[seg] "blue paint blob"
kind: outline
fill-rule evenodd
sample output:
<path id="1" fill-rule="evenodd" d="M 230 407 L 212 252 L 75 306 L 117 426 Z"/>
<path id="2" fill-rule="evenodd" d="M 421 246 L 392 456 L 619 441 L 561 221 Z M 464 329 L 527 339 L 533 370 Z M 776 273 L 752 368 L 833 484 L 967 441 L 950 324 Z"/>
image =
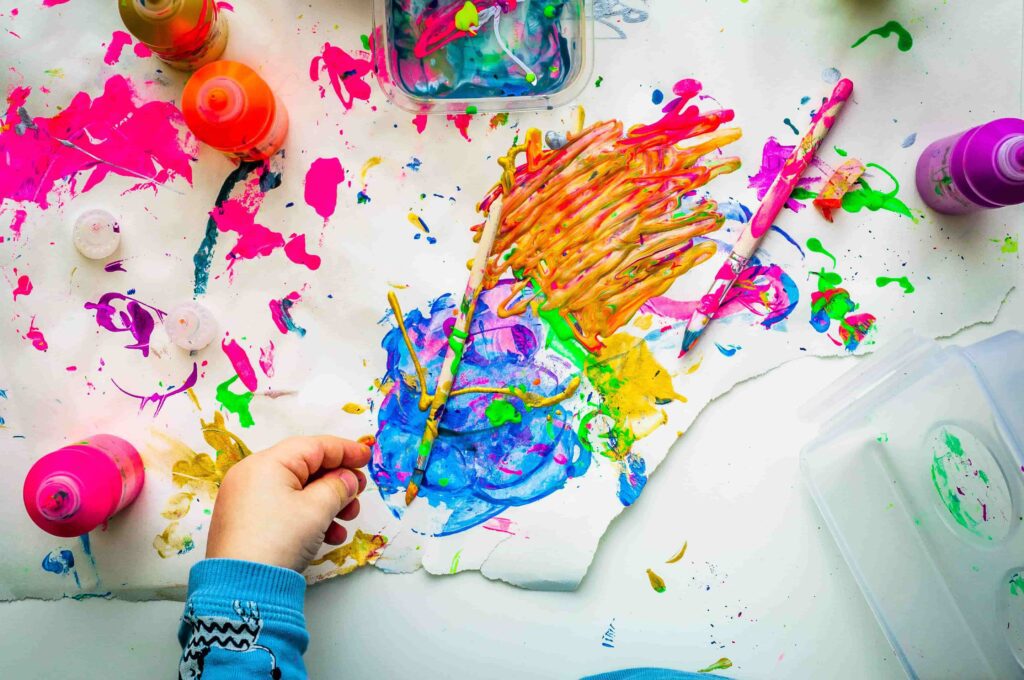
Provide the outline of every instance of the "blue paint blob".
<path id="1" fill-rule="evenodd" d="M 723 355 L 727 357 L 731 357 L 735 355 L 738 351 L 742 349 L 742 346 L 732 345 L 723 345 L 716 342 L 716 347 L 720 352 Z"/>
<path id="2" fill-rule="evenodd" d="M 69 549 L 59 548 L 52 551 L 43 558 L 41 565 L 45 571 L 62 576 L 73 575 L 77 586 L 81 587 L 77 570 L 75 570 L 75 560 L 74 555 Z"/>
<path id="3" fill-rule="evenodd" d="M 405 167 L 415 172 L 419 172 L 423 161 L 413 156 L 409 163 L 406 164 Z"/>
<path id="4" fill-rule="evenodd" d="M 655 105 L 659 105 L 663 103 L 665 97 L 663 92 L 659 89 L 655 89 L 652 94 L 652 103 Z"/>
<path id="5" fill-rule="evenodd" d="M 359 191 L 357 195 L 357 204 L 366 204 L 371 202 L 371 197 L 363 191 Z"/>
<path id="6" fill-rule="evenodd" d="M 838 83 L 842 76 L 840 71 L 833 67 L 824 69 L 821 76 L 825 83 L 834 85 Z"/>
<path id="7" fill-rule="evenodd" d="M 912 146 L 916 143 L 917 137 L 917 133 L 912 133 L 905 138 L 901 143 L 901 148 L 908 148 Z"/>
<path id="8" fill-rule="evenodd" d="M 646 469 L 646 463 L 643 458 L 631 452 L 625 459 L 626 470 L 620 473 L 618 496 L 621 503 L 627 507 L 633 504 L 638 498 L 647 482 Z"/>
<path id="9" fill-rule="evenodd" d="M 810 96 L 805 96 L 801 98 L 800 103 L 801 106 L 808 104 L 811 100 Z"/>
<path id="10" fill-rule="evenodd" d="M 452 513 L 436 535 L 443 536 L 464 531 L 502 513 L 506 508 L 530 504 L 563 488 L 568 481 L 586 473 L 592 457 L 577 435 L 578 419 L 561 404 L 529 408 L 518 396 L 471 393 L 452 397 L 447 404 L 419 495 L 436 507 L 443 502 Z M 454 387 L 523 385 L 539 396 L 553 396 L 562 392 L 579 369 L 544 348 L 548 327 L 530 311 L 507 319 L 498 318 L 495 308 L 510 294 L 511 284 L 505 281 L 480 296 Z M 399 329 L 392 328 L 381 343 L 387 354 L 384 382 L 392 385 L 379 409 L 377 440 L 368 468 L 385 502 L 397 518 L 405 512 L 404 489 L 412 472 L 428 414 L 419 409 L 414 366 Z M 427 385 L 435 385 L 454 318 L 455 302 L 449 293 L 433 301 L 426 314 L 417 309 L 406 313 L 405 323 L 427 374 Z M 492 425 L 485 412 L 494 400 L 510 401 L 522 415 L 520 421 Z"/>

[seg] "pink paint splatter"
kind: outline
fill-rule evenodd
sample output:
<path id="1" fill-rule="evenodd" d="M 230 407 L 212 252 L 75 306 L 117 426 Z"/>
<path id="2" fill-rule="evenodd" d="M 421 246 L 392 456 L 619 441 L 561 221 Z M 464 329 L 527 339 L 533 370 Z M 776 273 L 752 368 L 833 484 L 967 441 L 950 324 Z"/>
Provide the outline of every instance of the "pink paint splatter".
<path id="1" fill-rule="evenodd" d="M 351 109 L 356 99 L 368 101 L 371 94 L 370 84 L 363 79 L 374 69 L 369 53 L 360 52 L 360 57 L 353 56 L 338 47 L 325 43 L 320 54 L 312 59 L 309 72 L 310 78 L 314 83 L 318 83 L 321 98 L 326 97 L 326 88 L 319 84 L 322 75 L 326 75 L 330 85 L 346 110 Z"/>
<path id="2" fill-rule="evenodd" d="M 413 123 L 418 133 L 421 134 L 425 131 L 427 124 L 428 120 L 428 116 L 425 114 L 419 114 L 413 118 Z"/>
<path id="3" fill-rule="evenodd" d="M 311 165 L 305 177 L 304 198 L 306 203 L 310 206 L 326 221 L 334 214 L 337 205 L 339 185 L 345 180 L 345 172 L 338 158 L 317 158 Z"/>
<path id="4" fill-rule="evenodd" d="M 118 30 L 113 33 L 104 57 L 104 62 L 109 65 L 114 65 L 120 60 L 123 48 L 133 43 L 131 35 L 127 32 Z"/>
<path id="5" fill-rule="evenodd" d="M 0 126 L 0 206 L 6 201 L 35 203 L 43 208 L 48 207 L 52 196 L 61 189 L 72 197 L 88 191 L 112 174 L 143 180 L 128 191 L 163 185 L 179 176 L 192 181 L 191 163 L 198 150 L 196 139 L 185 129 L 180 111 L 173 103 L 160 101 L 139 102 L 130 81 L 116 74 L 106 81 L 103 94 L 94 100 L 84 92 L 78 93 L 63 111 L 51 118 L 31 118 L 25 109 L 31 89 L 26 87 L 13 88 L 8 98 L 9 105 Z"/>
<path id="6" fill-rule="evenodd" d="M 453 123 L 459 131 L 461 135 L 467 142 L 471 141 L 468 132 L 468 127 L 472 119 L 472 114 L 457 114 L 453 115 L 449 114 L 446 118 Z"/>
<path id="7" fill-rule="evenodd" d="M 10 229 L 13 233 L 12 239 L 16 241 L 20 239 L 22 228 L 27 217 L 27 211 L 19 209 L 15 211 L 14 217 L 10 225 Z M 2 237 L 0 237 L 0 242 L 2 242 Z"/>
<path id="8" fill-rule="evenodd" d="M 512 525 L 512 521 L 508 519 L 500 517 L 495 517 L 482 525 L 484 529 L 512 535 L 517 535 L 511 529 Z"/>
<path id="9" fill-rule="evenodd" d="M 781 145 L 776 138 L 770 136 L 763 148 L 761 166 L 757 174 L 749 177 L 748 188 L 756 188 L 758 201 L 764 199 L 772 183 L 796 146 Z M 790 197 L 784 206 L 797 213 L 804 208 L 805 204 Z M 818 177 L 804 177 L 798 181 L 798 187 L 807 187 L 817 181 Z"/>
<path id="10" fill-rule="evenodd" d="M 767 329 L 789 317 L 799 302 L 799 291 L 792 279 L 777 265 L 753 265 L 744 270 L 716 313 L 718 319 L 746 312 L 760 318 L 760 324 Z M 664 297 L 655 297 L 643 305 L 642 311 L 684 322 L 689 320 L 695 311 L 700 307 L 701 301 L 679 301 Z M 731 279 L 731 269 L 724 263 L 718 277 Z"/>
<path id="11" fill-rule="evenodd" d="M 295 323 L 291 316 L 290 309 L 301 297 L 299 292 L 293 291 L 283 298 L 279 300 L 271 300 L 269 304 L 272 318 L 279 331 L 283 334 L 290 332 L 294 332 L 300 336 L 305 336 L 306 330 Z"/>
<path id="12" fill-rule="evenodd" d="M 306 236 L 293 234 L 284 247 L 285 255 L 293 262 L 305 266 L 311 270 L 317 270 L 321 265 L 321 258 L 316 255 L 308 253 L 306 249 Z"/>
<path id="13" fill-rule="evenodd" d="M 13 299 L 16 301 L 19 295 L 27 296 L 33 291 L 33 285 L 28 275 L 20 275 L 17 281 L 17 284 L 13 291 Z"/>
<path id="14" fill-rule="evenodd" d="M 60 5 L 64 4 L 70 0 L 43 0 L 43 7 L 51 7 Z"/>
<path id="15" fill-rule="evenodd" d="M 152 50 L 147 46 L 140 42 L 134 45 L 133 51 L 137 57 L 142 58 L 146 58 L 152 56 Z"/>
<path id="16" fill-rule="evenodd" d="M 43 334 L 39 328 L 35 326 L 35 316 L 33 316 L 30 321 L 30 327 L 24 338 L 30 341 L 33 347 L 39 351 L 46 352 L 48 348 L 48 344 Z"/>
<path id="17" fill-rule="evenodd" d="M 275 347 L 273 341 L 270 341 L 267 347 L 260 348 L 260 352 L 259 365 L 264 374 L 268 377 L 273 377 L 274 373 L 274 359 Z"/>
<path id="18" fill-rule="evenodd" d="M 250 360 L 247 355 L 244 349 L 240 347 L 234 339 L 228 340 L 226 339 L 222 341 L 222 349 L 229 359 L 235 371 L 246 388 L 251 392 L 255 392 L 258 386 L 258 379 Z"/>
<path id="19" fill-rule="evenodd" d="M 216 3 L 219 10 L 226 11 L 234 11 L 234 8 L 232 4 L 223 0 Z"/>

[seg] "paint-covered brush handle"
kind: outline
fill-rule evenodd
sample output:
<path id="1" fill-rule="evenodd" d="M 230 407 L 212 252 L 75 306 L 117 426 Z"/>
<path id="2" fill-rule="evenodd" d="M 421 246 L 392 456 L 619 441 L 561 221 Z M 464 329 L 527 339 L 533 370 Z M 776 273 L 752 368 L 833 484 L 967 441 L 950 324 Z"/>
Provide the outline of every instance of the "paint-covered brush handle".
<path id="1" fill-rule="evenodd" d="M 836 122 L 843 106 L 853 93 L 853 83 L 848 79 L 841 79 L 835 87 L 830 97 L 821 107 L 813 119 L 810 127 L 785 163 L 769 189 L 747 229 L 743 232 L 734 249 L 738 257 L 749 259 L 755 254 L 762 239 L 768 232 L 807 169 L 820 145 Z"/>

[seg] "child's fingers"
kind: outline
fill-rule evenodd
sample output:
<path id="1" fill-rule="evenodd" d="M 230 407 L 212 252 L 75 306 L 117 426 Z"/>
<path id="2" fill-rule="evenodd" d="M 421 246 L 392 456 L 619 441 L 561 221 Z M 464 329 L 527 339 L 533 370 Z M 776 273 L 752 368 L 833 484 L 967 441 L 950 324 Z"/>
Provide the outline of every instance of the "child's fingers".
<path id="1" fill-rule="evenodd" d="M 343 526 L 332 521 L 330 527 L 326 530 L 324 542 L 330 545 L 340 545 L 346 542 L 347 536 L 347 529 Z"/>
<path id="2" fill-rule="evenodd" d="M 300 492 L 301 496 L 316 504 L 326 522 L 338 515 L 358 494 L 359 483 L 354 472 L 346 468 L 342 468 L 326 472 L 319 478 L 309 484 Z"/>
<path id="3" fill-rule="evenodd" d="M 362 467 L 369 461 L 370 449 L 365 444 L 328 435 L 296 437 L 285 440 L 267 450 L 266 455 L 276 460 L 294 474 L 301 484 L 305 484 L 313 474 L 322 468 L 333 469 L 341 467 L 354 468 Z"/>
<path id="4" fill-rule="evenodd" d="M 354 499 L 339 512 L 336 518 L 343 521 L 350 521 L 356 518 L 360 511 L 360 502 L 358 498 Z"/>

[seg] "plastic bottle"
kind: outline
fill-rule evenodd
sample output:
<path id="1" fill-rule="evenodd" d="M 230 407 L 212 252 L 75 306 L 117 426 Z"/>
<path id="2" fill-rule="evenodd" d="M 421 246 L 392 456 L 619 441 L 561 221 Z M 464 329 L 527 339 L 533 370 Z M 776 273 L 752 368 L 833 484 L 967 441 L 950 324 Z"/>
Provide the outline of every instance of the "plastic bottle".
<path id="1" fill-rule="evenodd" d="M 190 71 L 219 58 L 226 47 L 228 35 L 227 19 L 219 11 L 215 0 L 118 0 L 120 15 L 127 29 L 157 56 L 173 68 Z"/>
<path id="2" fill-rule="evenodd" d="M 269 158 L 283 145 L 288 129 L 288 118 L 286 109 L 274 95 L 267 83 L 252 69 L 240 63 L 229 61 L 218 61 L 202 67 L 187 81 L 182 97 L 182 108 L 186 124 L 200 140 L 238 160 L 261 160 Z"/>
<path id="3" fill-rule="evenodd" d="M 47 454 L 33 465 L 26 478 L 23 489 L 24 504 L 32 520 L 45 531 L 60 538 L 84 535 L 102 524 L 136 499 L 143 485 L 144 479 L 143 463 L 137 451 L 129 442 L 113 435 L 96 435 L 88 439 Z"/>
<path id="4" fill-rule="evenodd" d="M 924 152 L 918 162 L 916 174 L 917 188 L 923 200 L 936 211 L 948 214 L 960 214 L 1024 203 L 1024 120 L 1015 118 L 1002 118 L 932 143 Z"/>

